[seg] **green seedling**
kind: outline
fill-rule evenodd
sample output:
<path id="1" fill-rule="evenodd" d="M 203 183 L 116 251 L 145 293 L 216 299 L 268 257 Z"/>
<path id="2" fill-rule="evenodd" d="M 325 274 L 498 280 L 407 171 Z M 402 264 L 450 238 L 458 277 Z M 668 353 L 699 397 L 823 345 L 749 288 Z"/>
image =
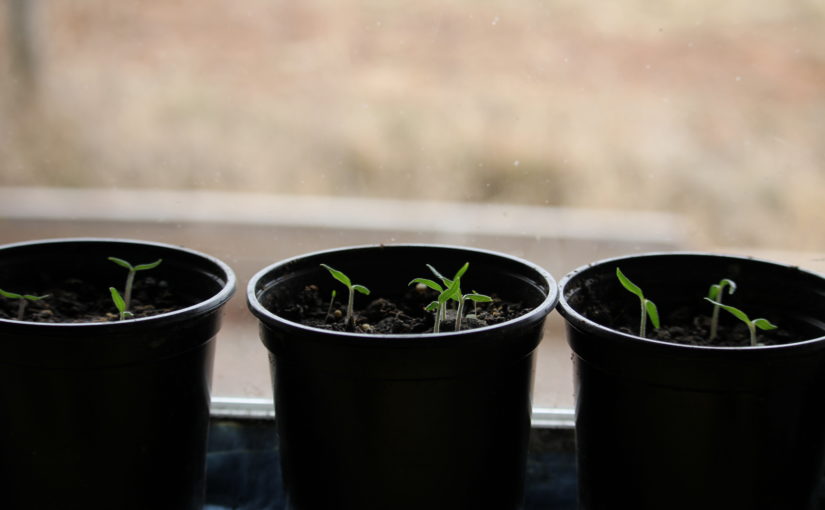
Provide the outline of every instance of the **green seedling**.
<path id="1" fill-rule="evenodd" d="M 345 319 L 345 323 L 348 325 L 353 318 L 354 312 L 353 314 L 354 293 L 357 291 L 368 296 L 371 292 L 364 285 L 352 284 L 351 280 L 343 272 L 336 270 L 325 264 L 319 264 L 323 267 L 328 270 L 332 277 L 339 281 L 347 287 L 349 293 L 348 297 L 347 308 Z"/>
<path id="2" fill-rule="evenodd" d="M 626 277 L 617 266 L 616 271 L 617 277 L 624 288 L 638 297 L 641 305 L 641 314 L 639 332 L 639 336 L 645 338 L 646 336 L 646 326 L 647 318 L 649 317 L 654 327 L 658 329 L 660 327 L 658 311 L 654 302 L 644 297 L 643 291 Z"/>
<path id="3" fill-rule="evenodd" d="M 432 280 L 424 278 L 416 278 L 409 283 L 423 284 L 439 293 L 437 300 L 430 303 L 424 310 L 436 311 L 433 333 L 440 333 L 441 322 L 446 318 L 447 303 L 452 299 L 461 302 L 460 279 L 469 267 L 469 263 L 465 263 L 457 272 L 453 279 L 449 279 L 440 274 L 432 265 L 426 264 L 432 273 L 442 281 L 443 286 Z M 456 319 L 460 321 L 460 315 L 457 313 Z"/>
<path id="4" fill-rule="evenodd" d="M 458 292 L 458 286 L 461 280 L 456 278 L 450 286 L 441 290 L 436 301 L 432 302 L 424 309 L 428 311 L 434 311 L 436 316 L 435 319 L 433 333 L 439 333 L 441 322 L 445 319 L 446 315 L 447 302 L 455 296 Z M 438 291 L 441 286 L 436 283 L 429 280 L 432 283 L 437 287 L 430 287 Z M 427 284 L 422 281 L 414 282 L 413 283 L 422 283 Z M 427 280 L 425 279 L 416 279 L 419 280 Z"/>
<path id="5" fill-rule="evenodd" d="M 128 272 L 124 290 L 123 300 L 125 305 L 125 309 L 128 311 L 130 307 L 132 291 L 135 275 L 139 271 L 149 270 L 158 266 L 162 262 L 162 258 L 150 263 L 134 265 L 122 259 L 114 257 L 108 257 L 109 260 L 122 267 L 126 268 Z"/>
<path id="6" fill-rule="evenodd" d="M 711 285 L 707 296 L 708 299 L 721 304 L 723 300 L 724 290 L 727 286 L 728 294 L 732 294 L 736 291 L 736 286 L 735 282 L 726 278 L 721 280 L 718 284 Z M 718 322 L 720 306 L 715 303 L 712 314 L 709 339 L 712 341 L 717 337 L 718 327 Z"/>
<path id="7" fill-rule="evenodd" d="M 17 320 L 21 321 L 24 319 L 25 311 L 30 302 L 38 301 L 50 297 L 50 295 L 37 296 L 29 294 L 20 294 L 0 289 L 0 295 L 6 298 L 18 300 Z"/>
<path id="8" fill-rule="evenodd" d="M 449 279 L 440 274 L 433 266 L 427 264 L 427 267 L 442 281 L 443 286 L 432 280 L 424 278 L 417 278 L 411 281 L 410 285 L 414 283 L 418 284 L 422 284 L 440 293 L 438 299 L 428 305 L 425 309 L 429 311 L 437 310 L 434 333 L 440 332 L 440 324 L 446 315 L 446 308 L 448 300 L 454 300 L 458 303 L 457 306 L 454 330 L 459 331 L 461 327 L 461 322 L 463 318 L 463 310 L 464 304 L 468 299 L 475 303 L 482 302 L 491 302 L 492 298 L 474 291 L 467 294 L 462 294 L 460 287 L 460 279 L 469 267 L 468 261 L 460 268 L 452 279 Z"/>
<path id="9" fill-rule="evenodd" d="M 705 300 L 706 300 L 723 309 L 729 312 L 737 318 L 744 322 L 748 327 L 750 335 L 750 346 L 757 346 L 756 329 L 766 330 L 772 330 L 777 329 L 777 326 L 773 324 L 765 318 L 759 318 L 751 320 L 743 311 L 735 307 L 723 304 L 706 297 Z"/>
<path id="10" fill-rule="evenodd" d="M 111 294 L 112 300 L 116 307 L 118 311 L 119 315 L 119 320 L 123 320 L 134 317 L 133 313 L 129 311 L 125 301 L 116 288 L 110 287 L 109 289 Z"/>
<path id="11" fill-rule="evenodd" d="M 473 303 L 473 314 L 476 315 L 478 314 L 478 303 L 483 302 L 492 302 L 492 298 L 489 296 L 481 294 L 474 290 L 473 289 L 472 293 L 466 294 L 462 296 L 463 300 L 470 299 Z"/>

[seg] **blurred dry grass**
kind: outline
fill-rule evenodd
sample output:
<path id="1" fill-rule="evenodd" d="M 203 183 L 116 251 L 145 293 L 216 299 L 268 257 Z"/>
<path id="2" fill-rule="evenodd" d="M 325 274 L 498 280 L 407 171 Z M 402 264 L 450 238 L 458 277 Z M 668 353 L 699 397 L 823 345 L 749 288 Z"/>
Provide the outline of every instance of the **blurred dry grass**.
<path id="1" fill-rule="evenodd" d="M 825 49 L 820 34 L 825 26 L 825 4 L 816 0 L 781 2 L 642 0 L 593 4 L 568 0 L 510 3 L 488 0 L 317 0 L 171 1 L 39 0 L 40 85 L 35 102 L 26 106 L 17 94 L 7 51 L 0 51 L 0 185 L 42 185 L 193 188 L 508 202 L 605 208 L 642 208 L 684 213 L 694 221 L 697 243 L 823 250 L 825 213 Z"/>

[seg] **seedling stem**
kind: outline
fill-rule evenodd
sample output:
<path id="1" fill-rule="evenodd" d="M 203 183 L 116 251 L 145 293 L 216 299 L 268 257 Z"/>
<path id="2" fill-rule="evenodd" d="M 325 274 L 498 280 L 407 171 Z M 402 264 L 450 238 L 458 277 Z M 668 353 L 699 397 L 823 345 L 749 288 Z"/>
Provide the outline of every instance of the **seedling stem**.
<path id="1" fill-rule="evenodd" d="M 332 314 L 332 310 L 334 305 L 334 300 L 336 296 L 336 291 L 332 289 L 330 303 L 325 318 L 325 322 L 327 322 Z"/>
<path id="2" fill-rule="evenodd" d="M 736 291 L 736 286 L 735 282 L 726 278 L 721 280 L 718 284 L 711 285 L 707 297 L 711 300 L 721 304 L 723 300 L 724 290 L 726 286 L 728 289 L 728 294 L 732 294 Z M 717 337 L 718 329 L 719 312 L 720 308 L 719 304 L 714 304 L 711 320 L 710 333 L 709 339 L 712 341 Z"/>

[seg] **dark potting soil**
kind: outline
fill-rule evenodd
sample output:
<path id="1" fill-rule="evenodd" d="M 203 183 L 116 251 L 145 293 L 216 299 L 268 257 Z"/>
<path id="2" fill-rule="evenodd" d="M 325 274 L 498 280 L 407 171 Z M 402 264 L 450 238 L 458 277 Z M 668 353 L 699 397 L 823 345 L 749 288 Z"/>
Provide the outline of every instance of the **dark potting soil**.
<path id="1" fill-rule="evenodd" d="M 345 320 L 347 295 L 344 291 L 343 301 L 339 293 L 330 308 L 330 294 L 322 296 L 317 286 L 311 285 L 306 287 L 288 303 L 266 303 L 269 309 L 283 318 L 308 326 L 328 330 L 380 334 L 432 333 L 434 325 L 434 313 L 423 309 L 436 298 L 436 292 L 430 289 L 411 288 L 401 296 L 384 298 L 374 298 L 363 305 L 370 297 L 356 294 L 352 323 L 348 326 Z M 461 330 L 470 329 L 502 323 L 518 317 L 532 310 L 520 303 L 506 302 L 492 295 L 493 301 L 476 305 L 468 300 L 464 308 Z M 441 324 L 441 332 L 454 331 L 455 308 L 447 311 L 446 319 Z"/>
<path id="2" fill-rule="evenodd" d="M 26 307 L 23 320 L 33 322 L 56 323 L 81 323 L 115 321 L 119 320 L 118 312 L 112 300 L 108 288 L 78 279 L 69 279 L 47 286 L 34 292 L 28 289 L 23 292 L 39 296 L 48 295 L 45 299 L 29 302 Z M 133 287 L 130 309 L 135 318 L 147 317 L 176 310 L 188 306 L 175 299 L 166 281 L 147 276 L 136 280 Z M 0 297 L 0 318 L 14 320 L 18 318 L 19 300 Z"/>

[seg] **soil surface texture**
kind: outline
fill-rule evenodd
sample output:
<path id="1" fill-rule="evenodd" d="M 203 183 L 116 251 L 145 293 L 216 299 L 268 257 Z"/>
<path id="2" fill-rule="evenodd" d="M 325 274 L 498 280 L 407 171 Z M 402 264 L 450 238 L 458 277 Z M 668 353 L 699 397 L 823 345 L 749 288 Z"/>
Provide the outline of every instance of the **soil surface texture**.
<path id="1" fill-rule="evenodd" d="M 90 283 L 79 279 L 68 279 L 33 292 L 27 289 L 22 292 L 39 296 L 48 295 L 44 299 L 28 302 L 25 307 L 23 320 L 31 322 L 58 323 L 82 323 L 115 321 L 119 320 L 118 312 L 112 300 L 108 287 Z M 137 318 L 146 317 L 168 312 L 185 307 L 180 301 L 175 299 L 166 281 L 147 276 L 135 281 L 129 310 Z M 19 300 L 0 297 L 0 319 L 18 320 Z M 122 294 L 124 290 L 118 289 Z"/>
<path id="2" fill-rule="evenodd" d="M 725 310 L 720 310 L 718 324 L 717 335 L 712 341 L 710 337 L 712 305 L 698 297 L 699 306 L 679 306 L 669 309 L 665 306 L 659 306 L 660 328 L 654 328 L 648 319 L 645 338 L 680 344 L 703 346 L 732 347 L 742 347 L 751 345 L 749 329 L 745 324 Z M 638 301 L 633 302 L 619 298 L 609 292 L 606 300 L 598 297 L 605 293 L 596 288 L 590 288 L 587 281 L 570 299 L 569 303 L 585 317 L 604 326 L 627 334 L 638 335 L 641 312 Z M 816 333 L 797 322 L 779 317 L 766 316 L 768 320 L 778 327 L 773 330 L 757 330 L 757 345 L 777 345 L 791 343 L 816 337 Z M 749 314 L 752 319 L 764 316 Z"/>
<path id="3" fill-rule="evenodd" d="M 283 318 L 311 327 L 336 331 L 375 334 L 406 334 L 429 333 L 433 331 L 435 315 L 424 308 L 436 298 L 436 293 L 430 289 L 412 288 L 402 296 L 371 299 L 363 308 L 358 306 L 370 297 L 356 294 L 352 321 L 346 322 L 346 295 L 338 294 L 330 306 L 330 295 L 321 295 L 317 286 L 309 284 L 289 303 L 267 305 L 269 309 Z M 472 329 L 502 323 L 518 317 L 532 310 L 521 303 L 504 301 L 492 295 L 493 301 L 488 303 L 479 303 L 475 307 L 473 302 L 466 301 L 462 315 L 461 330 Z M 441 332 L 454 331 L 456 312 L 454 304 L 447 312 L 446 319 L 441 324 Z"/>

